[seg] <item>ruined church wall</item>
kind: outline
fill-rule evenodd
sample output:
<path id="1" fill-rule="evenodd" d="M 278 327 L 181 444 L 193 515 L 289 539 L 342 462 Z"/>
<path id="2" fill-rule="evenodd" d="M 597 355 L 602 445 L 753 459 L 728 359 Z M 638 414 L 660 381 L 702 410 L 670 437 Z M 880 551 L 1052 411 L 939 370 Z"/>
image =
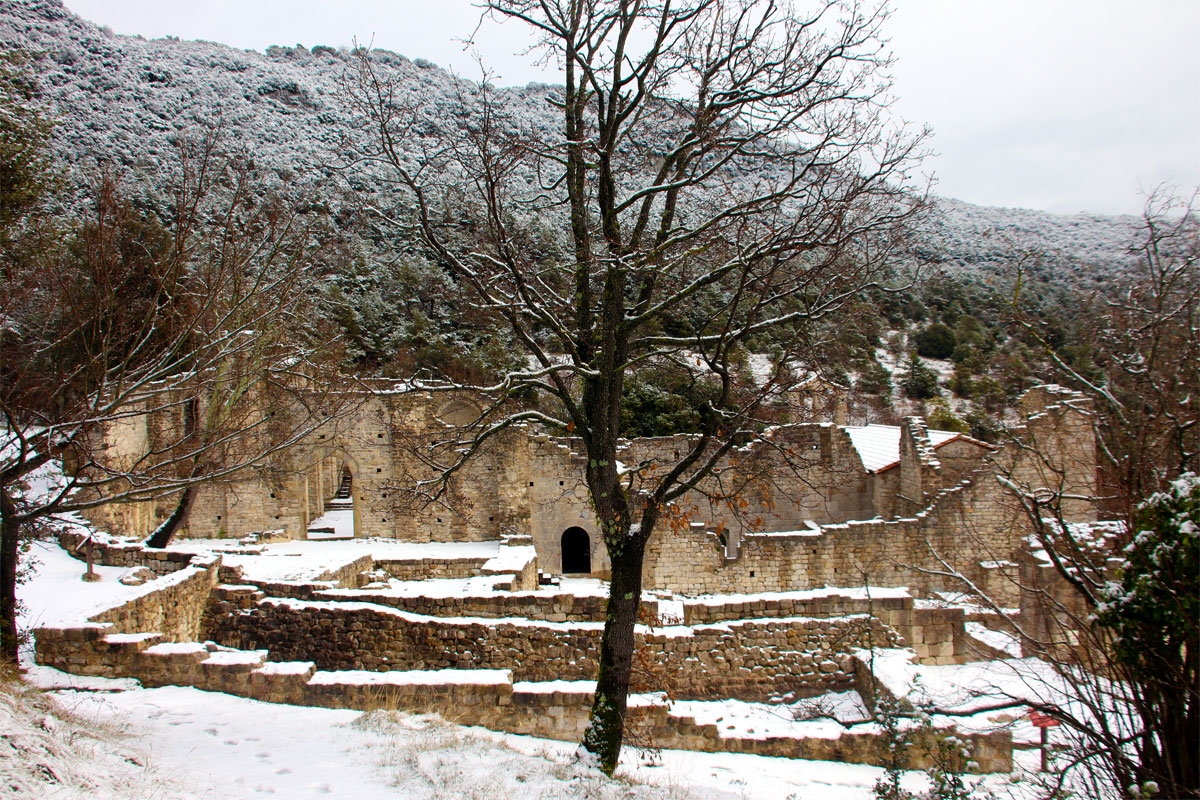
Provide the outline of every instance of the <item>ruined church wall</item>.
<path id="1" fill-rule="evenodd" d="M 712 527 L 720 519 L 730 527 L 739 523 L 750 529 L 766 531 L 794 530 L 805 527 L 807 522 L 824 523 L 875 516 L 875 499 L 869 478 L 863 470 L 862 462 L 845 431 L 829 423 L 813 423 L 778 429 L 770 443 L 757 442 L 732 452 L 712 478 L 706 480 L 699 491 L 690 493 L 678 502 L 689 521 Z M 628 441 L 621 453 L 622 460 L 630 465 L 651 463 L 661 473 L 687 452 L 689 436 L 648 438 Z M 735 493 L 739 506 L 733 514 L 725 496 Z"/>
<path id="2" fill-rule="evenodd" d="M 196 538 L 237 538 L 254 532 L 283 530 L 302 538 L 310 522 L 321 515 L 340 485 L 343 464 L 351 470 L 356 535 L 419 541 L 478 541 L 498 538 L 504 532 L 525 532 L 531 515 L 524 487 L 529 466 L 525 431 L 514 431 L 490 441 L 463 467 L 441 500 L 427 505 L 414 489 L 419 482 L 437 478 L 437 471 L 426 461 L 430 442 L 448 439 L 454 427 L 438 417 L 447 400 L 418 393 L 368 395 L 339 418 L 315 430 L 297 444 L 232 477 L 199 486 L 183 535 Z M 174 510 L 177 495 L 146 503 L 108 505 L 88 514 L 99 526 L 118 534 L 147 535 Z M 112 431 L 126 449 L 143 446 L 132 428 Z M 167 431 L 176 421 L 165 414 L 144 418 L 146 426 Z"/>
<path id="3" fill-rule="evenodd" d="M 936 449 L 935 454 L 940 466 L 940 483 L 943 488 L 948 488 L 956 485 L 969 477 L 980 468 L 982 461 L 992 450 L 986 444 L 967 437 L 959 437 L 944 444 Z"/>
<path id="4" fill-rule="evenodd" d="M 708 479 L 699 491 L 689 493 L 678 502 L 686 521 L 712 530 L 718 521 L 750 530 L 778 531 L 849 519 L 875 516 L 875 488 L 846 432 L 830 424 L 813 424 L 782 430 L 769 446 L 748 447 L 731 455 L 718 478 Z M 527 457 L 528 471 L 522 478 L 528 485 L 529 528 L 544 569 L 552 573 L 561 571 L 561 537 L 568 528 L 578 527 L 589 533 L 594 574 L 605 574 L 609 565 L 583 478 L 585 464 L 576 440 L 543 436 L 531 438 Z M 691 437 L 673 436 L 632 440 L 624 443 L 619 456 L 624 464 L 663 471 L 685 454 Z M 729 502 L 713 496 L 737 486 L 737 513 L 731 513 Z"/>
<path id="5" fill-rule="evenodd" d="M 611 569 L 599 526 L 589 498 L 584 476 L 585 458 L 580 454 L 578 440 L 567 438 L 537 436 L 530 439 L 528 446 L 527 499 L 529 510 L 529 531 L 539 556 L 539 563 L 543 570 L 552 573 L 562 573 L 562 536 L 569 528 L 578 527 L 587 532 L 593 574 L 605 575 Z"/>
<path id="6" fill-rule="evenodd" d="M 818 530 L 743 535 L 737 559 L 726 560 L 719 540 L 713 533 L 678 530 L 657 532 L 649 544 L 643 576 L 647 588 L 670 589 L 686 595 L 793 591 L 827 587 L 906 586 L 921 596 L 936 590 L 963 590 L 963 584 L 923 572 L 921 568 L 944 570 L 935 553 L 962 571 L 965 576 L 993 587 L 1001 602 L 1015 602 L 1017 597 L 1011 571 L 1014 567 L 1024 526 L 1018 511 L 994 481 L 982 480 L 942 492 L 933 507 L 919 516 L 886 521 L 879 519 L 827 525 Z"/>
<path id="7" fill-rule="evenodd" d="M 1097 496 L 1097 460 L 1092 403 L 1086 397 L 1059 386 L 1044 386 L 1028 390 L 1021 398 L 1022 411 L 1026 414 L 1025 424 L 1009 431 L 1012 443 L 996 456 L 996 461 L 1002 471 L 1009 473 L 1016 484 L 1030 490 L 1044 488 L 1067 495 L 1062 501 L 1062 511 L 1067 521 L 1092 521 L 1096 519 L 1096 507 L 1090 499 Z"/>

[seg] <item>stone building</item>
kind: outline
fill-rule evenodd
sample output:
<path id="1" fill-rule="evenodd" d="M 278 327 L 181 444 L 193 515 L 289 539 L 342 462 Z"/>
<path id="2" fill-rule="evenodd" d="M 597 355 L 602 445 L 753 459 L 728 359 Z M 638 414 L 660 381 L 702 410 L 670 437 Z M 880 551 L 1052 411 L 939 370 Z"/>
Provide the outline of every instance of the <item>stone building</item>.
<path id="1" fill-rule="evenodd" d="M 703 490 L 688 496 L 648 545 L 645 586 L 687 594 L 783 591 L 831 586 L 906 586 L 918 593 L 960 588 L 944 575 L 946 563 L 1001 598 L 1015 597 L 1015 572 L 1027 526 L 1008 492 L 996 479 L 997 470 L 1032 484 L 1069 483 L 1073 495 L 1095 494 L 1095 453 L 1087 401 L 1058 387 L 1038 387 L 1021 398 L 1026 422 L 1012 436 L 1038 442 L 1038 459 L 1012 443 L 993 446 L 959 434 L 928 430 L 921 418 L 910 417 L 899 426 L 848 426 L 829 421 L 784 426 L 738 450 L 720 472 L 739 487 L 736 513 Z M 241 537 L 252 532 L 275 531 L 291 539 L 335 535 L 390 538 L 416 542 L 493 540 L 513 536 L 531 537 L 543 572 L 605 574 L 608 564 L 583 479 L 583 460 L 571 438 L 552 437 L 531 427 L 514 428 L 488 441 L 443 487 L 437 481 L 440 471 L 429 455 L 431 443 L 448 441 L 478 414 L 475 398 L 398 389 L 370 391 L 336 421 L 314 431 L 297 445 L 233 479 L 202 486 L 183 535 L 194 537 Z M 174 506 L 168 497 L 156 504 L 112 504 L 93 512 L 93 520 L 115 533 L 147 535 Z M 681 436 L 627 441 L 622 461 L 639 465 L 673 462 L 686 443 Z M 141 416 L 108 433 L 113 447 L 130 452 L 152 448 L 157 422 Z M 1078 519 L 1089 519 L 1090 507 L 1082 502 L 1070 510 Z M 338 510 L 339 523 L 326 525 L 331 505 Z"/>

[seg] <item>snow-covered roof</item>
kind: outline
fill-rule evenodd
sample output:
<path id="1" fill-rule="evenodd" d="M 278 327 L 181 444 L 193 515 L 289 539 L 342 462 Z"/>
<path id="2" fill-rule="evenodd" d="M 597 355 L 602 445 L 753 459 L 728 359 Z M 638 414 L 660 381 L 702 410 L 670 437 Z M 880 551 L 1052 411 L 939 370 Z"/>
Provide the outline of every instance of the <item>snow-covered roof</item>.
<path id="1" fill-rule="evenodd" d="M 869 472 L 880 472 L 898 463 L 899 459 L 901 431 L 900 426 L 876 425 L 846 426 L 844 429 L 850 437 L 853 445 L 861 458 L 865 469 Z M 929 435 L 932 446 L 938 448 L 961 435 L 955 432 L 929 430 Z"/>

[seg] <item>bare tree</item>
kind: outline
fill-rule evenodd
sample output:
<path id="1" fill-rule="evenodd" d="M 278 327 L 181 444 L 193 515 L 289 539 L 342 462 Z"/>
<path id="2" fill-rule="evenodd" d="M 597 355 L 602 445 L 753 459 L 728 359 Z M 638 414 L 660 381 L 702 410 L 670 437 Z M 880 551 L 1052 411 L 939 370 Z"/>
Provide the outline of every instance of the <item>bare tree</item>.
<path id="1" fill-rule="evenodd" d="M 408 211 L 392 215 L 529 352 L 530 366 L 483 390 L 495 400 L 462 440 L 444 449 L 443 476 L 449 476 L 489 438 L 520 422 L 535 422 L 575 435 L 586 458 L 586 482 L 611 564 L 610 593 L 594 704 L 583 745 L 610 774 L 617 764 L 622 742 L 646 542 L 684 495 L 700 486 L 736 447 L 760 435 L 768 419 L 763 410 L 792 389 L 816 326 L 881 279 L 898 238 L 924 201 L 907 183 L 923 138 L 891 127 L 886 112 L 888 55 L 880 32 L 886 13 L 839 0 L 823 1 L 809 16 L 781 1 L 497 0 L 483 4 L 492 18 L 523 21 L 537 33 L 539 48 L 565 70 L 565 85 L 545 93 L 559 118 L 553 130 L 542 130 L 489 85 L 461 86 L 462 124 L 451 132 L 364 50 L 346 88 L 364 126 L 356 163 L 407 199 Z M 671 464 L 622 465 L 617 459 L 626 379 L 658 365 L 685 370 L 701 387 L 689 445 Z M 750 345 L 768 345 L 774 355 L 771 373 L 756 382 L 737 366 Z"/>
<path id="2" fill-rule="evenodd" d="M 1200 467 L 1200 227 L 1191 206 L 1162 195 L 1147 202 L 1143 235 L 1132 251 L 1136 260 L 1107 293 L 1079 297 L 1079 340 L 1053 347 L 1034 319 L 1018 316 L 1025 333 L 1042 346 L 1056 378 L 1071 389 L 1058 399 L 1092 422 L 1089 430 L 1070 430 L 1065 436 L 1094 436 L 1095 447 L 1080 448 L 1087 462 L 1030 428 L 1010 433 L 999 477 L 1030 526 L 1030 549 L 1019 577 L 1020 612 L 1013 615 L 991 600 L 991 606 L 1020 637 L 1024 654 L 1039 657 L 1049 669 L 1024 673 L 1028 695 L 1018 698 L 1058 721 L 1071 745 L 1061 757 L 1052 789 L 1081 791 L 1095 797 L 1200 798 L 1200 540 L 1200 484 L 1195 476 Z M 987 600 L 987 593 L 944 560 L 942 576 L 959 579 L 972 594 Z M 1082 350 L 1093 355 L 1085 364 L 1070 355 Z"/>
<path id="3" fill-rule="evenodd" d="M 125 198 L 111 175 L 101 179 L 94 192 L 93 211 L 61 248 L 39 247 L 11 261 L 1 296 L 3 382 L 0 393 L 0 504 L 3 568 L 0 572 L 1 656 L 14 662 L 17 654 L 16 595 L 21 541 L 51 517 L 116 501 L 146 501 L 178 494 L 183 499 L 160 532 L 169 535 L 186 516 L 196 483 L 222 478 L 265 460 L 328 419 L 337 406 L 336 382 L 328 379 L 337 360 L 336 340 L 306 313 L 314 288 L 313 262 L 323 246 L 321 214 L 300 214 L 300 199 L 269 188 L 246 160 L 225 155 L 212 134 L 197 142 L 183 142 L 164 221 Z M 147 421 L 155 434 L 139 444 L 122 443 L 118 432 L 138 420 Z M 50 480 L 52 462 L 62 463 L 63 480 Z"/>

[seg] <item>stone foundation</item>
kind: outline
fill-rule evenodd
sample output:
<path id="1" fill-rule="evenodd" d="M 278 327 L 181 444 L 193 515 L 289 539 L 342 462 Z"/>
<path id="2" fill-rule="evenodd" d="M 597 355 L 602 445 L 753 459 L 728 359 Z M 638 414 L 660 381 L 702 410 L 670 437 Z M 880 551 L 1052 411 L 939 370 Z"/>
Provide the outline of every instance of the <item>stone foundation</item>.
<path id="1" fill-rule="evenodd" d="M 91 545 L 94 564 L 104 566 L 132 568 L 139 566 L 146 567 L 157 575 L 162 576 L 185 568 L 192 560 L 192 554 L 145 548 L 141 543 L 92 540 Z M 74 530 L 68 530 L 59 534 L 59 543 L 69 554 L 81 560 L 87 560 L 87 535 Z"/>
<path id="2" fill-rule="evenodd" d="M 317 671 L 312 662 L 267 662 L 265 651 L 241 651 L 200 643 L 162 643 L 156 634 L 111 634 L 111 627 L 100 623 L 38 630 L 38 661 L 80 674 L 137 677 L 145 686 L 184 685 L 266 701 L 331 708 L 403 710 L 414 713 L 437 713 L 450 722 L 563 740 L 577 740 L 585 727 L 592 698 L 591 689 L 554 683 L 545 688 L 535 683 L 513 684 L 511 671 L 499 670 L 445 670 L 406 672 Z M 715 724 L 699 724 L 691 717 L 673 714 L 663 705 L 639 703 L 635 696 L 630 711 L 630 739 L 658 747 L 715 752 L 729 752 L 883 765 L 887 758 L 886 742 L 875 732 L 846 732 L 835 738 L 770 737 L 758 739 L 722 737 Z M 1012 769 L 1010 734 L 1004 733 L 967 735 L 981 772 L 1006 772 Z M 910 767 L 923 768 L 928 765 L 915 760 Z"/>

